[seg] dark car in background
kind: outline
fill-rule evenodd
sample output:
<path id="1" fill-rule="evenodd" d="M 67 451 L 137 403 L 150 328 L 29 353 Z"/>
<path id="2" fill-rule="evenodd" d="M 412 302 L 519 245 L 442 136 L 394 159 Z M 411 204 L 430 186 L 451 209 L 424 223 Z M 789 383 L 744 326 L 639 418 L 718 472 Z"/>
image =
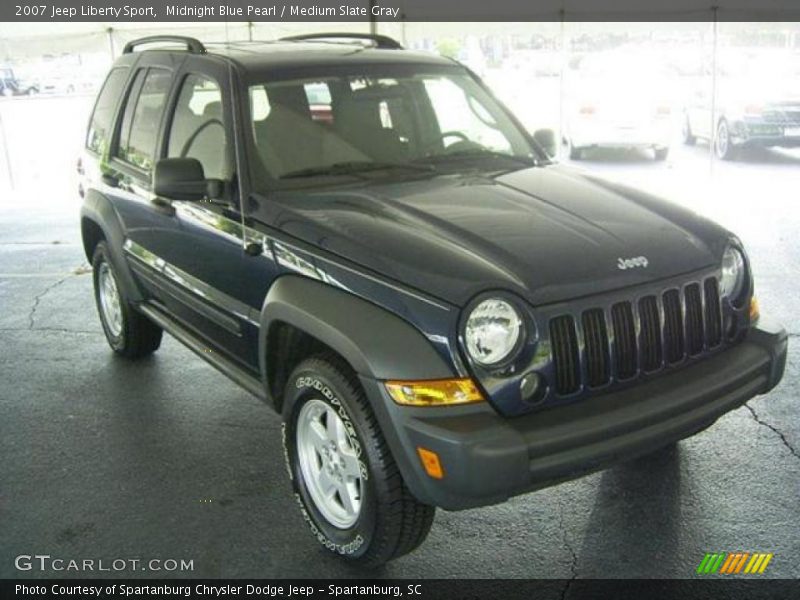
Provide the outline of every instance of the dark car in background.
<path id="1" fill-rule="evenodd" d="M 10 96 L 33 95 L 39 92 L 39 88 L 38 84 L 21 80 L 15 75 L 14 70 L 8 67 L 0 67 L 0 95 L 8 97 Z"/>
<path id="2" fill-rule="evenodd" d="M 276 42 L 206 45 L 192 38 L 161 36 L 128 43 L 103 85 L 91 118 L 80 163 L 84 252 L 93 264 L 95 298 L 106 339 L 117 355 L 134 360 L 158 350 L 164 330 L 282 415 L 285 456 L 263 460 L 285 460 L 299 509 L 322 547 L 363 564 L 379 564 L 415 549 L 427 536 L 437 507 L 453 510 L 489 505 L 657 450 L 712 425 L 719 417 L 779 383 L 786 363 L 787 334 L 758 311 L 750 262 L 740 241 L 727 230 L 685 209 L 642 192 L 554 163 L 536 140 L 552 143 L 552 133 L 530 136 L 473 73 L 451 60 L 405 50 L 389 37 L 357 34 L 315 34 Z"/>

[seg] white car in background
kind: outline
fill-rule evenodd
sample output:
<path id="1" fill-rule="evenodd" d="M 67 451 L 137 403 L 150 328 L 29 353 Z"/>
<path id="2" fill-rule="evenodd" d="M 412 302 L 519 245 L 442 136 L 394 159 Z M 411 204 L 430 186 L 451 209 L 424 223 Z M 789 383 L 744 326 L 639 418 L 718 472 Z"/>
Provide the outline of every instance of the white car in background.
<path id="1" fill-rule="evenodd" d="M 591 148 L 640 148 L 652 150 L 656 160 L 664 160 L 668 157 L 672 127 L 672 103 L 670 85 L 673 75 L 654 58 L 629 49 L 587 54 L 567 76 L 564 129 L 563 137 L 571 159 L 581 159 L 585 150 Z"/>

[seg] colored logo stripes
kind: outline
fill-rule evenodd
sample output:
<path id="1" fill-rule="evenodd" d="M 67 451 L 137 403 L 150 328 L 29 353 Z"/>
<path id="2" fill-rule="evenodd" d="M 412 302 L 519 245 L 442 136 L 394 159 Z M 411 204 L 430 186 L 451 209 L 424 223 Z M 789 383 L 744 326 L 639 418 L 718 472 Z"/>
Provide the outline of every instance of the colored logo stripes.
<path id="1" fill-rule="evenodd" d="M 774 553 L 750 553 L 746 552 L 728 553 L 706 553 L 696 571 L 699 574 L 762 574 L 773 557 Z"/>

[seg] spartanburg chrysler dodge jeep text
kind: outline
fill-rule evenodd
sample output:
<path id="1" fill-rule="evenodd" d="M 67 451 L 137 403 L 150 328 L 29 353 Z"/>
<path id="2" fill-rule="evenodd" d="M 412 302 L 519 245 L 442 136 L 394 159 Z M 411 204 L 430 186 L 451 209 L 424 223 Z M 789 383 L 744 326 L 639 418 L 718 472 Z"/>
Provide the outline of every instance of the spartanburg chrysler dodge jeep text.
<path id="1" fill-rule="evenodd" d="M 453 510 L 492 504 L 656 450 L 708 427 L 721 415 L 772 389 L 782 377 L 787 349 L 786 331 L 758 314 L 749 262 L 739 240 L 721 227 L 671 203 L 552 162 L 544 148 L 554 143 L 551 131 L 529 135 L 473 73 L 449 59 L 408 52 L 386 36 L 328 34 L 268 42 L 205 45 L 192 38 L 164 36 L 130 42 L 114 65 L 96 101 L 79 166 L 83 244 L 93 264 L 96 303 L 108 342 L 119 355 L 133 359 L 155 352 L 165 330 L 282 415 L 286 462 L 300 509 L 320 544 L 364 564 L 378 564 L 413 550 L 427 536 L 436 506 Z"/>

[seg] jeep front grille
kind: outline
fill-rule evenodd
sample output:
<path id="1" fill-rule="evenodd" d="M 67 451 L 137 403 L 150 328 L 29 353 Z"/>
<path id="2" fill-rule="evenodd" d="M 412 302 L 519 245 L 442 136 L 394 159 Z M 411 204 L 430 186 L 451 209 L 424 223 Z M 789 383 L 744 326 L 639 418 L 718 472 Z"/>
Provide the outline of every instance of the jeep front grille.
<path id="1" fill-rule="evenodd" d="M 691 282 L 679 288 L 671 288 L 659 294 L 650 294 L 639 298 L 619 301 L 604 307 L 594 307 L 583 310 L 580 315 L 563 314 L 550 319 L 549 329 L 553 366 L 554 388 L 557 395 L 569 395 L 579 391 L 582 384 L 589 389 L 602 387 L 614 381 L 631 380 L 642 374 L 654 373 L 715 348 L 722 343 L 722 315 L 717 279 L 711 276 L 702 282 Z"/>
<path id="2" fill-rule="evenodd" d="M 608 381 L 610 373 L 608 339 L 603 309 L 591 309 L 584 312 L 582 318 L 585 335 L 586 360 L 587 366 L 588 383 L 590 387 L 596 387 Z"/>
<path id="3" fill-rule="evenodd" d="M 578 344 L 573 320 L 571 316 L 556 317 L 550 321 L 550 334 L 556 368 L 556 388 L 559 394 L 569 394 L 578 390 L 580 383 L 580 368 L 578 354 Z"/>

